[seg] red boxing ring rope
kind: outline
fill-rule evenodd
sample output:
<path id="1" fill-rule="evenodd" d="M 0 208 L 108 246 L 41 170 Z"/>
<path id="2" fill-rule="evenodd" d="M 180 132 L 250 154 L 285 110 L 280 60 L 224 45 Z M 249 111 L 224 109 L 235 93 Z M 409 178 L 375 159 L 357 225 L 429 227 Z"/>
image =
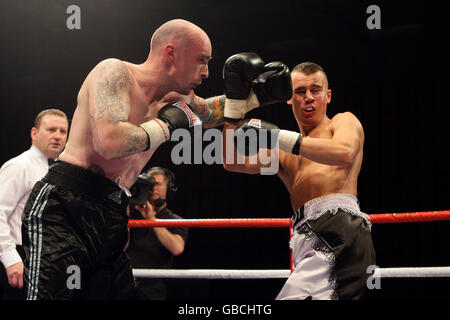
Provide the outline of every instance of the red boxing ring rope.
<path id="1" fill-rule="evenodd" d="M 433 211 L 421 212 L 399 213 L 373 214 L 369 215 L 371 222 L 376 224 L 387 223 L 394 223 L 417 222 L 426 222 L 439 221 L 450 220 L 450 210 L 444 210 L 442 211 Z"/>
<path id="2" fill-rule="evenodd" d="M 134 220 L 130 220 L 128 225 L 130 228 L 149 227 L 177 227 L 206 228 L 227 228 L 266 227 L 291 227 L 291 218 L 239 218 L 237 219 L 178 219 Z M 414 212 L 408 213 L 396 213 L 374 214 L 369 215 L 370 221 L 375 224 L 390 223 L 421 222 L 441 221 L 450 220 L 450 210 L 444 210 L 442 211 Z"/>
<path id="3" fill-rule="evenodd" d="M 263 228 L 266 227 L 290 227 L 291 219 L 287 218 L 241 218 L 237 219 L 170 219 L 142 220 L 130 220 L 128 226 L 137 228 L 142 227 L 179 227 L 204 228 L 236 228 L 243 227 L 241 228 L 252 227 L 250 228 L 259 227 Z"/>

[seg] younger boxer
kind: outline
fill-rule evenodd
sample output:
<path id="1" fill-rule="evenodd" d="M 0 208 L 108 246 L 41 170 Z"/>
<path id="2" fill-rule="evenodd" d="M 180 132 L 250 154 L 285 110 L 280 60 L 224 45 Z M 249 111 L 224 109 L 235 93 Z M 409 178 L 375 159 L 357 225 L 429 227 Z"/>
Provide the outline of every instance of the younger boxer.
<path id="1" fill-rule="evenodd" d="M 241 103 L 225 103 L 225 114 L 229 114 L 232 119 L 226 119 L 224 130 L 224 144 L 226 149 L 233 148 L 226 142 L 234 140 L 225 138 L 229 132 L 235 130 L 235 136 L 249 130 L 268 130 L 277 136 L 279 149 L 265 150 L 269 153 L 279 151 L 279 169 L 277 173 L 289 192 L 294 213 L 293 218 L 295 234 L 290 243 L 293 252 L 295 268 L 276 299 L 361 299 L 366 289 L 367 267 L 375 264 L 375 254 L 370 231 L 371 225 L 366 214 L 360 211 L 357 195 L 357 181 L 363 158 L 364 130 L 358 119 L 350 112 L 339 113 L 330 119 L 327 115 L 327 106 L 332 99 L 325 71 L 315 63 L 305 62 L 296 66 L 291 73 L 293 92 L 293 96 L 288 102 L 291 107 L 301 132 L 280 130 L 275 125 L 256 119 L 241 121 L 246 112 L 245 94 L 249 94 L 248 90 L 239 97 Z M 253 174 L 261 172 L 261 168 L 270 166 L 259 161 L 251 163 L 247 156 L 245 164 L 229 163 L 224 162 L 224 169 L 232 171 Z M 241 88 L 251 88 L 251 82 L 241 83 L 225 74 L 225 80 Z M 239 70 L 244 80 L 252 68 L 250 63 Z M 259 140 L 259 143 L 269 149 L 277 146 Z M 229 67 L 225 64 L 224 71 Z M 229 112 L 229 105 L 233 113 Z"/>

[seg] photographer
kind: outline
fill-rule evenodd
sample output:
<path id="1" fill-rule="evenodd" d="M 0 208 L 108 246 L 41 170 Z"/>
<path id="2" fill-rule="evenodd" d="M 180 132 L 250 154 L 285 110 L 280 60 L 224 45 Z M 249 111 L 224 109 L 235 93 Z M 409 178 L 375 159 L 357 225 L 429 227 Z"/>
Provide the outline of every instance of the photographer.
<path id="1" fill-rule="evenodd" d="M 170 269 L 173 265 L 174 256 L 180 255 L 184 250 L 185 244 L 188 234 L 188 228 L 175 228 L 156 227 L 152 228 L 136 228 L 130 229 L 130 241 L 126 252 L 130 256 L 132 268 L 143 268 Z M 175 178 L 173 173 L 165 168 L 157 167 L 153 167 L 140 175 L 136 183 L 131 189 L 133 197 L 130 203 L 130 219 L 183 219 L 178 215 L 174 214 L 171 210 L 167 208 L 167 198 L 176 193 Z M 148 278 L 135 280 L 141 298 L 148 300 L 165 300 L 167 297 L 167 290 L 164 279 Z"/>

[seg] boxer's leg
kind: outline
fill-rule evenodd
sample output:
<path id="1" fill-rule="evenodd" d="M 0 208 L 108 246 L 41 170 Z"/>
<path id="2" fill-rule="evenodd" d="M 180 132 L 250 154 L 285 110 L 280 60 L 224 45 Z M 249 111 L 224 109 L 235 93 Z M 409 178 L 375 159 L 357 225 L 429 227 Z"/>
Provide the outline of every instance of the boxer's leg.
<path id="1" fill-rule="evenodd" d="M 48 183 L 38 182 L 32 192 L 25 208 L 25 216 L 22 227 L 23 247 L 25 252 L 24 269 L 25 296 L 27 300 L 46 299 L 73 299 L 74 291 L 67 287 L 68 267 L 72 265 L 83 266 L 84 246 L 67 221 L 63 203 L 60 196 L 54 191 L 54 186 Z"/>
<path id="2" fill-rule="evenodd" d="M 332 261 L 332 256 L 316 249 L 317 242 L 321 240 L 312 234 L 300 233 L 296 233 L 290 242 L 293 249 L 294 264 L 295 268 L 276 298 L 278 300 L 294 300 L 315 299 L 328 300 L 333 299 L 335 284 L 331 275 L 332 269 L 329 262 Z"/>
<path id="3" fill-rule="evenodd" d="M 361 216 L 357 216 L 340 209 L 335 213 L 326 213 L 316 220 L 307 221 L 296 231 L 294 247 L 295 270 L 288 279 L 278 298 L 283 299 L 303 299 L 307 293 L 314 299 L 360 299 L 366 291 L 367 267 L 375 264 L 375 255 L 369 225 Z M 331 296 L 327 297 L 330 292 Z"/>
<path id="4" fill-rule="evenodd" d="M 327 214 L 330 218 L 311 222 L 311 226 L 320 237 L 331 247 L 335 257 L 334 268 L 334 273 L 336 280 L 336 295 L 341 300 L 348 300 L 361 299 L 367 290 L 367 279 L 370 275 L 367 272 L 367 268 L 371 265 L 375 265 L 375 255 L 370 228 L 366 220 L 361 217 L 340 209 L 334 214 Z"/>

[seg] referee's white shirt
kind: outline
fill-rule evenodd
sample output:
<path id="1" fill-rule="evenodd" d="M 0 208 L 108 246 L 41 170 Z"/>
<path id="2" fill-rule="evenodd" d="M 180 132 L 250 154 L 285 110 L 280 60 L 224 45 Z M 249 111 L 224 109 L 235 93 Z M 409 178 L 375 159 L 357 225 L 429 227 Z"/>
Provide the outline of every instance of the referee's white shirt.
<path id="1" fill-rule="evenodd" d="M 16 249 L 16 244 L 22 245 L 21 229 L 23 209 L 35 183 L 43 178 L 48 170 L 48 158 L 38 149 L 33 145 L 29 149 L 18 156 L 7 161 L 3 165 L 0 169 L 0 262 L 7 268 L 12 265 L 22 261 Z"/>

